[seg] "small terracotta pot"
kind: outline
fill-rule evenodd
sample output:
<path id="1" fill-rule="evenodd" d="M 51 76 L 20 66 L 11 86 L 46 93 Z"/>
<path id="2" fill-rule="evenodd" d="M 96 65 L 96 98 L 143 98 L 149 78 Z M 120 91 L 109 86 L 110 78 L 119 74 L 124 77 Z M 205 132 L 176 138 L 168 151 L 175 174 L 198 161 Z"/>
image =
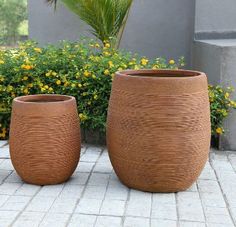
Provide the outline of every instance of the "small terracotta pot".
<path id="1" fill-rule="evenodd" d="M 70 96 L 56 95 L 31 95 L 29 96 L 18 97 L 13 100 L 13 102 L 10 131 L 10 154 L 13 165 L 19 175 L 25 182 L 38 185 L 45 185 L 62 183 L 70 177 L 74 171 L 79 161 L 81 145 L 79 120 L 77 111 L 77 107 L 75 98 Z"/>
<path id="2" fill-rule="evenodd" d="M 145 191 L 156 192 L 173 192 L 185 190 L 193 184 L 201 172 L 207 160 L 210 144 L 210 116 L 207 79 L 205 74 L 200 72 L 180 70 L 140 70 L 136 71 L 125 71 L 116 73 L 114 78 L 109 106 L 107 126 L 107 143 L 110 158 L 115 171 L 121 181 L 129 187 Z"/>

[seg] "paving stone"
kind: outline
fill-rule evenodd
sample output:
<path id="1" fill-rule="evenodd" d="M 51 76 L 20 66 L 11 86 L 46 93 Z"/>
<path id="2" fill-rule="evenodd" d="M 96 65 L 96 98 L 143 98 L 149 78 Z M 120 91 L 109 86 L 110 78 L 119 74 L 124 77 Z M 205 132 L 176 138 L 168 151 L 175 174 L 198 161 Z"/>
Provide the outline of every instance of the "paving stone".
<path id="1" fill-rule="evenodd" d="M 95 164 L 96 163 L 90 162 L 79 162 L 79 163 L 75 171 L 76 172 L 81 172 L 90 173 L 92 170 Z"/>
<path id="2" fill-rule="evenodd" d="M 18 174 L 14 171 L 5 179 L 5 182 L 10 183 L 23 183 L 22 179 L 20 178 Z"/>
<path id="3" fill-rule="evenodd" d="M 156 204 L 152 206 L 152 210 L 151 217 L 153 218 L 164 219 L 177 220 L 177 214 L 176 205 L 168 204 L 163 204 L 159 203 L 161 204 Z"/>
<path id="4" fill-rule="evenodd" d="M 0 211 L 0 227 L 7 227 L 11 225 L 13 223 L 19 212 L 17 211 Z"/>
<path id="5" fill-rule="evenodd" d="M 4 183 L 0 185 L 0 195 L 2 194 L 9 195 L 13 195 L 19 187 L 21 187 L 22 184 L 18 183 Z"/>
<path id="6" fill-rule="evenodd" d="M 85 188 L 84 197 L 84 198 L 93 199 L 103 199 L 105 195 L 106 190 L 106 186 L 88 186 Z"/>
<path id="7" fill-rule="evenodd" d="M 124 223 L 124 227 L 149 227 L 150 225 L 150 220 L 147 218 L 140 218 L 130 217 L 126 217 Z M 158 226 L 157 224 L 156 226 Z"/>
<path id="8" fill-rule="evenodd" d="M 108 199 L 117 200 L 125 200 L 123 201 L 127 200 L 129 190 L 128 189 L 128 188 L 120 183 L 116 185 L 117 184 L 110 184 L 110 181 L 109 183 L 105 197 Z"/>
<path id="9" fill-rule="evenodd" d="M 97 173 L 111 173 L 113 169 L 111 164 L 110 162 L 104 163 L 100 163 L 98 162 L 95 167 L 93 171 Z"/>
<path id="10" fill-rule="evenodd" d="M 66 183 L 64 187 L 59 195 L 59 197 L 66 198 L 64 199 L 76 198 L 80 198 L 84 189 L 85 186 L 83 185 L 75 185 Z"/>
<path id="11" fill-rule="evenodd" d="M 9 159 L 10 158 L 9 147 L 10 146 L 4 146 L 0 148 L 0 159 Z"/>
<path id="12" fill-rule="evenodd" d="M 9 142 L 6 140 L 0 140 L 0 148 L 1 148 L 7 144 Z"/>
<path id="13" fill-rule="evenodd" d="M 56 213 L 64 213 L 68 214 L 73 213 L 73 212 L 78 201 L 78 199 L 76 198 L 68 198 L 58 197 L 54 202 L 49 211 L 49 212 Z"/>
<path id="14" fill-rule="evenodd" d="M 95 222 L 96 222 L 97 216 L 93 215 L 74 214 L 73 215 L 68 226 L 69 227 L 90 227 L 94 226 Z"/>
<path id="15" fill-rule="evenodd" d="M 95 162 L 97 161 L 99 157 L 101 152 L 101 148 L 95 148 L 89 147 L 84 154 L 80 159 L 80 161 L 85 162 Z"/>
<path id="16" fill-rule="evenodd" d="M 221 224 L 211 223 L 207 223 L 207 227 L 235 227 L 235 225 L 225 224 Z"/>
<path id="17" fill-rule="evenodd" d="M 156 219 L 152 219 L 151 222 L 151 227 L 177 227 L 177 222 L 172 220 L 168 220 Z M 191 227 L 190 225 L 189 227 Z"/>
<path id="18" fill-rule="evenodd" d="M 37 212 L 23 212 L 18 218 L 16 222 L 13 225 L 13 227 L 38 227 L 40 223 L 45 215 L 45 213 Z"/>
<path id="19" fill-rule="evenodd" d="M 122 219 L 119 217 L 114 217 L 102 216 L 98 216 L 95 226 L 96 227 L 120 227 L 122 226 L 121 221 L 122 223 Z"/>
<path id="20" fill-rule="evenodd" d="M 101 208 L 100 214 L 103 215 L 119 216 L 123 216 L 124 214 L 125 205 L 125 201 L 113 200 L 104 200 Z"/>
<path id="21" fill-rule="evenodd" d="M 110 163 L 110 160 L 109 155 L 107 151 L 108 150 L 104 150 L 100 157 L 99 158 L 97 162 L 98 163 Z"/>
<path id="22" fill-rule="evenodd" d="M 86 145 L 83 149 L 82 159 L 73 176 L 69 181 L 61 185 L 47 186 L 42 187 L 23 183 L 13 168 L 9 159 L 1 159 L 1 155 L 9 155 L 8 146 L 0 149 L 0 227 L 13 226 L 25 227 L 44 226 L 95 227 L 126 226 L 137 227 L 141 226 L 158 227 L 229 227 L 234 226 L 231 217 L 236 221 L 236 154 L 227 152 L 211 152 L 210 157 L 210 162 L 207 162 L 197 182 L 192 185 L 187 191 L 176 193 L 147 193 L 135 190 L 131 190 L 120 182 L 111 165 L 108 154 L 106 150 L 102 151 L 103 147 L 93 147 Z"/>
<path id="23" fill-rule="evenodd" d="M 197 192 L 198 190 L 197 185 L 195 182 L 191 187 L 186 190 L 186 191 L 193 192 Z"/>
<path id="24" fill-rule="evenodd" d="M 150 217 L 151 211 L 151 193 L 146 193 L 134 190 L 131 190 L 130 195 L 130 197 L 128 203 L 127 202 L 126 216 L 130 216 L 145 217 Z"/>
<path id="25" fill-rule="evenodd" d="M 88 182 L 88 185 L 93 186 L 104 186 L 105 184 L 105 187 L 108 183 L 109 178 L 109 174 L 97 173 L 92 173 L 92 174 Z"/>
<path id="26" fill-rule="evenodd" d="M 170 204 L 175 205 L 176 203 L 175 194 L 173 193 L 154 193 L 153 196 L 153 206 L 158 206 L 160 204 Z"/>
<path id="27" fill-rule="evenodd" d="M 59 213 L 61 214 L 53 213 L 48 213 L 44 218 L 39 226 L 42 227 L 66 227 L 70 216 L 69 214 L 63 214 Z"/>
<path id="28" fill-rule="evenodd" d="M 18 211 L 20 211 L 24 209 L 29 202 L 31 198 L 32 197 L 26 196 L 10 196 L 8 200 L 0 207 L 0 210 Z"/>
<path id="29" fill-rule="evenodd" d="M 88 199 L 84 198 L 80 200 L 78 206 L 76 208 L 75 213 L 89 214 L 93 214 L 97 215 L 99 214 L 102 203 L 102 199 Z"/>
<path id="30" fill-rule="evenodd" d="M 199 175 L 199 179 L 204 180 L 217 180 L 216 177 L 214 170 L 211 168 L 204 168 L 200 176 Z"/>
<path id="31" fill-rule="evenodd" d="M 46 212 L 50 210 L 48 209 L 50 209 L 52 205 L 55 200 L 55 197 L 43 197 L 37 196 L 35 197 L 34 197 L 32 201 L 29 204 L 26 209 L 26 211 L 41 212 Z"/>
<path id="32" fill-rule="evenodd" d="M 10 196 L 8 195 L 0 195 L 0 209 L 2 205 L 8 200 Z"/>
<path id="33" fill-rule="evenodd" d="M 206 227 L 206 224 L 205 223 L 197 222 L 192 222 L 182 221 L 179 223 L 179 227 Z"/>
<path id="34" fill-rule="evenodd" d="M 75 172 L 72 176 L 68 181 L 67 183 L 70 184 L 76 184 L 85 185 L 87 183 L 89 175 L 89 173 L 79 172 Z"/>
<path id="35" fill-rule="evenodd" d="M 200 193 L 201 195 L 202 200 L 203 204 L 203 206 L 207 206 L 222 207 L 226 207 L 226 203 L 225 202 L 222 194 L 220 193 L 202 192 L 204 193 Z"/>
<path id="36" fill-rule="evenodd" d="M 180 220 L 192 221 L 205 222 L 205 219 L 201 202 L 198 192 L 181 192 L 177 194 L 178 202 L 178 208 L 179 216 Z"/>
<path id="37" fill-rule="evenodd" d="M 0 170 L 0 184 L 10 175 L 12 171 L 6 170 Z"/>
<path id="38" fill-rule="evenodd" d="M 37 195 L 37 196 L 42 197 L 57 197 L 61 192 L 64 186 L 64 184 L 61 184 L 57 185 L 53 185 L 43 186 Z"/>
<path id="39" fill-rule="evenodd" d="M 41 187 L 36 185 L 33 185 L 25 183 L 19 187 L 14 194 L 15 195 L 30 196 L 34 196 Z"/>
<path id="40" fill-rule="evenodd" d="M 232 217 L 234 221 L 235 224 L 236 222 L 236 207 L 232 207 L 234 208 L 230 207 L 230 212 Z"/>
<path id="41" fill-rule="evenodd" d="M 199 189 L 200 192 L 213 193 L 217 193 L 221 194 L 221 190 L 219 185 L 217 181 L 213 180 L 198 180 L 197 182 Z"/>
<path id="42" fill-rule="evenodd" d="M 13 165 L 12 164 L 11 159 L 5 159 L 2 163 L 1 161 L 0 168 L 2 170 L 9 170 L 13 171 L 14 169 Z"/>

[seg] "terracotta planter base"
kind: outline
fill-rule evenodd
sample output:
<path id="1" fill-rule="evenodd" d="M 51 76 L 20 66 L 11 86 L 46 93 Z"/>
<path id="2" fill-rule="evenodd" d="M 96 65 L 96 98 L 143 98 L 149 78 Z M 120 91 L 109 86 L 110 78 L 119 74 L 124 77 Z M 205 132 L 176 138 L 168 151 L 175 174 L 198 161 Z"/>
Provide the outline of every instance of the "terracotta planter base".
<path id="1" fill-rule="evenodd" d="M 18 173 L 25 182 L 39 185 L 58 184 L 68 180 L 74 171 L 78 163 L 80 155 L 80 129 L 76 103 L 75 98 L 67 96 L 53 95 L 37 95 L 33 96 L 27 96 L 14 99 L 13 104 L 10 132 L 10 153 L 13 165 Z"/>
<path id="2" fill-rule="evenodd" d="M 107 143 L 110 158 L 115 171 L 121 181 L 129 187 L 145 191 L 156 192 L 173 192 L 185 190 L 192 185 L 200 174 L 207 160 L 210 146 L 210 116 L 207 80 L 205 74 L 199 72 L 180 70 L 145 70 L 131 71 L 127 70 L 116 74 L 114 78 L 109 106 L 107 126 Z"/>

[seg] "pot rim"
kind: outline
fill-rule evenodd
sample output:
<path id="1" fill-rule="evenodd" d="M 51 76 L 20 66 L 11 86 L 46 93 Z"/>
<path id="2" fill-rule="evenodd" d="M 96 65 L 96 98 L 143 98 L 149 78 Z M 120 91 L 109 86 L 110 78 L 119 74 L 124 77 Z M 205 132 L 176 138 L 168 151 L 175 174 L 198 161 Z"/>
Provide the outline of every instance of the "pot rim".
<path id="1" fill-rule="evenodd" d="M 192 78 L 197 78 L 206 76 L 205 73 L 198 71 L 191 70 L 175 69 L 148 69 L 132 70 L 128 70 L 130 69 L 116 72 L 116 75 L 120 77 L 139 78 L 154 79 L 173 80 L 184 80 Z M 158 75 L 165 74 L 161 76 L 158 76 Z"/>
<path id="2" fill-rule="evenodd" d="M 76 99 L 72 96 L 63 95 L 51 94 L 39 94 L 37 95 L 33 95 L 21 96 L 14 98 L 13 102 L 24 104 L 31 104 L 38 105 L 53 104 L 66 103 L 70 102 Z"/>

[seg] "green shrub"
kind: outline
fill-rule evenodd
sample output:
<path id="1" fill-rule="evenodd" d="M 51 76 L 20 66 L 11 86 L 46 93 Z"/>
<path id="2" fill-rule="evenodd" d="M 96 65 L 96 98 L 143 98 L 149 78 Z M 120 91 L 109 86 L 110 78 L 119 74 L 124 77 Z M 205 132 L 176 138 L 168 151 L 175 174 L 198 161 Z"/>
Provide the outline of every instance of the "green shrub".
<path id="1" fill-rule="evenodd" d="M 211 114 L 211 121 L 212 135 L 219 135 L 223 133 L 224 133 L 223 123 L 224 119 L 228 116 L 232 108 L 236 109 L 236 102 L 232 100 L 231 101 L 230 94 L 235 90 L 231 87 L 223 88 L 220 86 L 215 86 L 209 85 L 209 95 Z"/>
<path id="2" fill-rule="evenodd" d="M 106 114 L 111 88 L 112 79 L 116 71 L 125 69 L 160 68 L 170 68 L 175 69 L 184 65 L 182 57 L 176 64 L 174 60 L 166 62 L 162 57 L 151 61 L 146 58 L 126 52 L 117 50 L 112 48 L 109 42 L 105 42 L 104 47 L 92 40 L 88 42 L 84 41 L 77 43 L 63 43 L 59 46 L 48 46 L 44 48 L 39 48 L 36 43 L 30 41 L 23 43 L 16 49 L 4 50 L 0 51 L 0 139 L 5 139 L 8 135 L 11 104 L 14 97 L 19 96 L 33 94 L 62 94 L 75 96 L 77 100 L 79 112 L 82 127 L 88 129 L 97 129 L 103 131 L 105 130 Z"/>
<path id="3" fill-rule="evenodd" d="M 39 48 L 36 43 L 30 41 L 23 43 L 16 49 L 0 50 L 0 139 L 6 139 L 8 135 L 10 119 L 11 105 L 13 97 L 32 94 L 62 94 L 75 96 L 77 100 L 80 118 L 82 127 L 86 129 L 93 129 L 105 131 L 106 116 L 112 81 L 115 72 L 119 70 L 150 68 L 156 69 L 161 68 L 165 69 L 169 68 L 174 69 L 184 66 L 183 57 L 177 63 L 172 59 L 167 62 L 164 58 L 159 58 L 152 60 L 128 52 L 116 50 L 111 47 L 109 41 L 102 46 L 91 39 L 89 42 L 84 41 L 77 43 L 63 43 L 59 46 L 48 46 L 44 48 Z M 212 135 L 222 134 L 224 131 L 223 126 L 223 121 L 228 115 L 231 109 L 236 107 L 236 102 L 230 99 L 230 95 L 233 89 L 229 88 L 224 89 L 219 86 L 209 86 L 209 95 L 211 111 Z"/>

